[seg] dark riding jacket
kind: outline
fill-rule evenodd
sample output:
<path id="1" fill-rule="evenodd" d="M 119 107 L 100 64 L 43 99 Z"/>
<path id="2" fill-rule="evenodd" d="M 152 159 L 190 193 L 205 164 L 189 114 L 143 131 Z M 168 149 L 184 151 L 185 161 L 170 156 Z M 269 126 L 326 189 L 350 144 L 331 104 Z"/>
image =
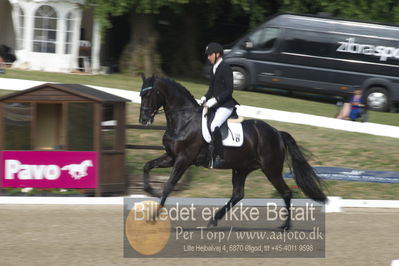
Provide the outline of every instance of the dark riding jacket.
<path id="1" fill-rule="evenodd" d="M 229 108 L 233 108 L 238 102 L 234 100 L 232 96 L 233 90 L 233 76 L 232 71 L 230 66 L 222 60 L 216 70 L 215 75 L 213 72 L 213 68 L 211 68 L 210 79 L 210 85 L 208 90 L 206 94 L 205 93 L 206 101 L 215 96 L 217 103 L 214 108 L 224 107 Z"/>

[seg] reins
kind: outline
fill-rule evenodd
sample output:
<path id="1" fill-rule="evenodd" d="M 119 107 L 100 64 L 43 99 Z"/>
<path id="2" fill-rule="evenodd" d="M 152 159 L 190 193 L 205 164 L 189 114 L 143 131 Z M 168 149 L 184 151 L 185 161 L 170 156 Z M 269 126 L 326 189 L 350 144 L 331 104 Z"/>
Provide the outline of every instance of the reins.
<path id="1" fill-rule="evenodd" d="M 166 110 L 162 109 L 163 112 L 166 113 L 176 113 L 180 112 L 191 111 L 196 112 L 198 110 L 199 106 L 183 106 L 181 107 L 177 107 L 172 110 Z"/>
<path id="2" fill-rule="evenodd" d="M 154 117 L 156 115 L 164 113 L 167 114 L 171 114 L 176 113 L 189 111 L 196 112 L 200 107 L 195 106 L 195 107 L 184 106 L 180 108 L 175 108 L 172 110 L 165 110 L 164 108 L 160 109 L 158 109 L 152 113 L 152 117 Z M 141 107 L 142 109 L 146 111 L 148 110 L 152 110 L 155 108 L 149 107 Z"/>

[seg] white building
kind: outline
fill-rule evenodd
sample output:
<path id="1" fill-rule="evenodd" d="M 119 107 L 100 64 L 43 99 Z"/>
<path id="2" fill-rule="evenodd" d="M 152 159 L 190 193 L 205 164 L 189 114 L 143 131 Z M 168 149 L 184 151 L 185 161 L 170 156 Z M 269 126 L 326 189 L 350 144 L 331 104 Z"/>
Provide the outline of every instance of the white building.
<path id="1" fill-rule="evenodd" d="M 88 72 L 97 72 L 100 67 L 99 56 L 100 58 L 100 35 L 98 23 L 94 21 L 92 9 L 83 9 L 84 0 L 0 0 L 0 45 L 5 45 L 11 48 L 17 58 L 12 67 L 34 70 L 61 72 L 70 72 L 79 69 Z"/>

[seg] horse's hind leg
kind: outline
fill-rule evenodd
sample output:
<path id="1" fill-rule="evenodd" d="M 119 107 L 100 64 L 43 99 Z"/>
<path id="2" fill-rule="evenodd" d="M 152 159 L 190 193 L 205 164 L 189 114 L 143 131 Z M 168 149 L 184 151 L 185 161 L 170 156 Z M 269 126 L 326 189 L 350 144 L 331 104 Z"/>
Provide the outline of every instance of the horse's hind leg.
<path id="1" fill-rule="evenodd" d="M 218 221 L 223 218 L 226 213 L 244 197 L 244 190 L 245 182 L 247 175 L 253 170 L 239 170 L 233 169 L 232 172 L 233 172 L 232 177 L 233 190 L 231 198 L 228 203 L 219 210 L 215 215 L 213 219 L 209 221 L 208 226 L 209 227 L 213 226 L 217 226 Z"/>
<path id="2" fill-rule="evenodd" d="M 274 162 L 269 164 L 266 166 L 262 166 L 262 170 L 268 179 L 272 184 L 284 200 L 287 211 L 287 215 L 286 219 L 284 223 L 280 228 L 288 230 L 290 228 L 291 222 L 291 203 L 292 193 L 282 176 L 283 162 L 282 160 L 281 163 Z"/>
<path id="3" fill-rule="evenodd" d="M 144 185 L 144 190 L 151 195 L 157 197 L 161 197 L 161 195 L 160 191 L 155 191 L 157 190 L 153 189 L 149 183 L 149 173 L 151 169 L 156 168 L 165 168 L 172 167 L 174 162 L 172 157 L 165 153 L 160 157 L 156 159 L 150 161 L 145 164 L 143 169 L 144 173 L 143 177 Z"/>

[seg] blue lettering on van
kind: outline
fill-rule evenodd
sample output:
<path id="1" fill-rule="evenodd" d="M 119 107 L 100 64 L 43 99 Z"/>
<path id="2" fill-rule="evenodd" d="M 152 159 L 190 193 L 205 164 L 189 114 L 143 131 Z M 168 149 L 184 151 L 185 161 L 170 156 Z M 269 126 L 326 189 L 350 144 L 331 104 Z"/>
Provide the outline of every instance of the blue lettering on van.
<path id="1" fill-rule="evenodd" d="M 394 58 L 399 59 L 399 48 L 382 46 L 378 46 L 367 44 L 363 44 L 357 43 L 356 44 L 354 36 L 350 38 L 346 38 L 347 42 L 338 42 L 340 45 L 337 49 L 336 51 L 341 52 L 359 54 L 370 55 L 380 57 L 380 61 L 385 61 L 390 58 Z"/>

